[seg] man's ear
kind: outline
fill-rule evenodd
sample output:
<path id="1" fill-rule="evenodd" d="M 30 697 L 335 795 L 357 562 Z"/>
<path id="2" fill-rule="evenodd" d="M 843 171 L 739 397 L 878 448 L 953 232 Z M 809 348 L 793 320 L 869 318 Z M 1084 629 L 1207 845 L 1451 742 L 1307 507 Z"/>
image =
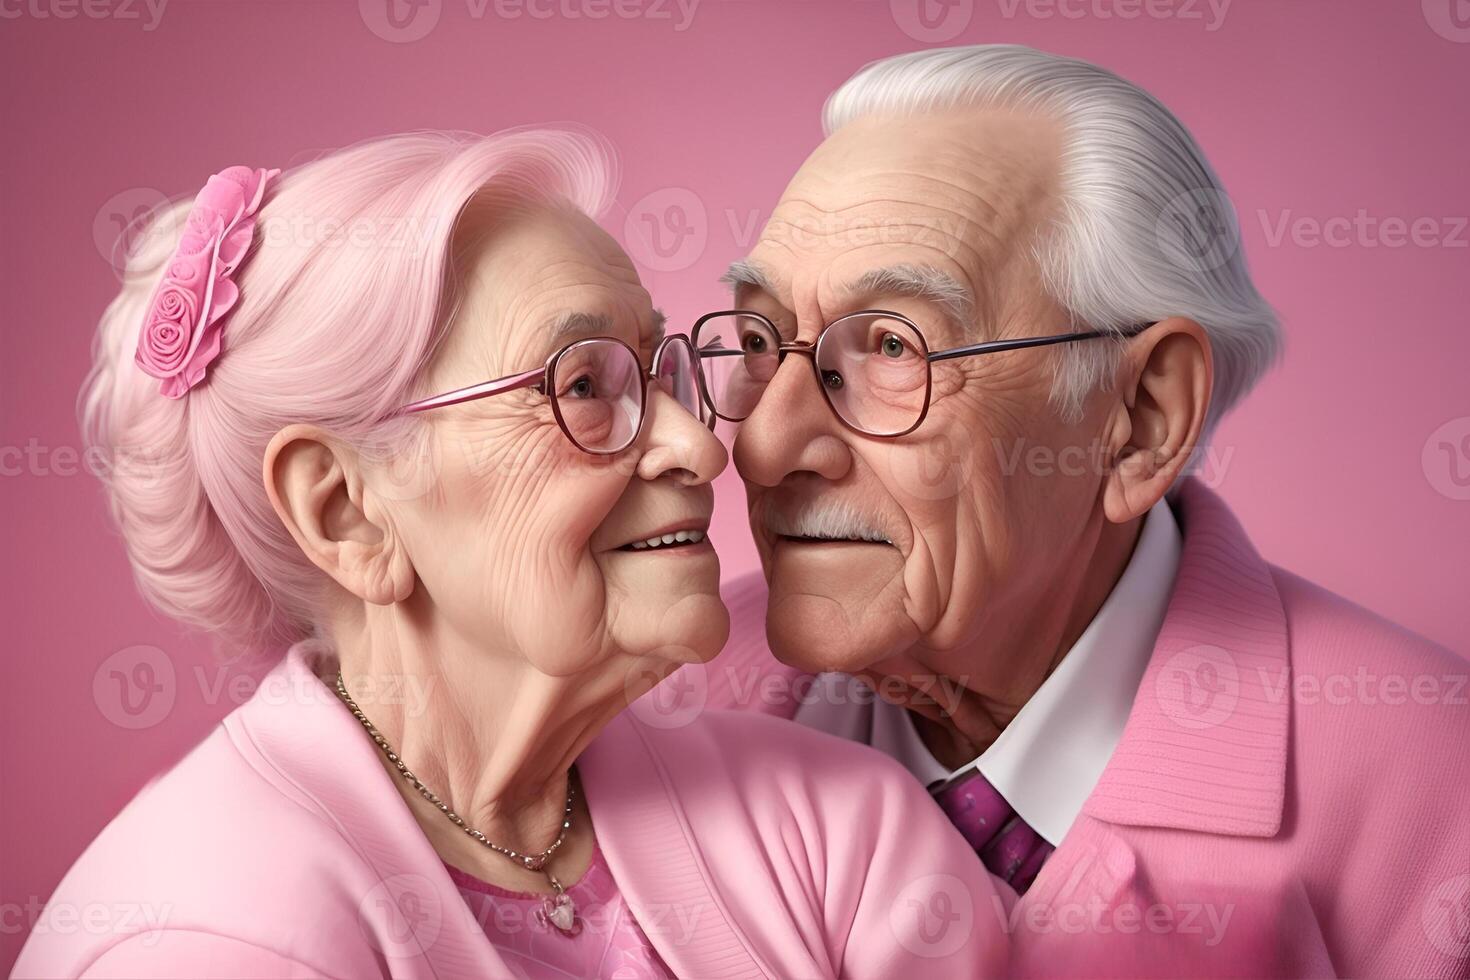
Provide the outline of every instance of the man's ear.
<path id="1" fill-rule="evenodd" d="M 1155 324 L 1133 338 L 1125 353 L 1117 381 L 1121 398 L 1110 447 L 1114 463 L 1106 479 L 1103 500 L 1105 514 L 1110 521 L 1123 524 L 1146 513 L 1180 477 L 1197 447 L 1206 421 L 1212 389 L 1213 367 L 1210 341 L 1203 328 L 1190 318 L 1172 317 Z"/>
<path id="2" fill-rule="evenodd" d="M 263 481 L 274 510 L 305 555 L 347 591 L 367 602 L 383 605 L 405 600 L 413 591 L 415 575 L 404 544 L 385 511 L 377 505 L 359 470 L 356 454 L 317 426 L 295 424 L 278 431 L 266 448 L 263 464 Z"/>

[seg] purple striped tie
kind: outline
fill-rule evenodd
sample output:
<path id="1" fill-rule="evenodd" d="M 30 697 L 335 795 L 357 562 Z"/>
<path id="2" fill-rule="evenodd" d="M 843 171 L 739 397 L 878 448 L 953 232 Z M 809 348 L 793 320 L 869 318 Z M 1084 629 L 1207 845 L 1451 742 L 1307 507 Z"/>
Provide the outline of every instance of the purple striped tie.
<path id="1" fill-rule="evenodd" d="M 930 789 L 936 801 L 960 832 L 976 851 L 989 871 L 1011 884 L 1018 894 L 1024 893 L 1031 884 L 1047 858 L 1055 848 L 1043 839 L 1014 811 L 1001 795 L 977 769 L 970 769 Z"/>

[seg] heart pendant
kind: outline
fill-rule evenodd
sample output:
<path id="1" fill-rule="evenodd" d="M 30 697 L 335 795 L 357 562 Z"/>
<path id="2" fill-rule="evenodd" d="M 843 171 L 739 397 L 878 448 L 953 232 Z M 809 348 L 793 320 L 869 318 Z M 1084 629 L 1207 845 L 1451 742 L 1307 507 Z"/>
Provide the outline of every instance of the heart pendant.
<path id="1" fill-rule="evenodd" d="M 539 918 L 553 926 L 562 934 L 571 937 L 579 934 L 582 927 L 581 921 L 577 918 L 575 906 L 570 896 L 564 893 L 547 897 L 543 900 L 539 913 Z"/>

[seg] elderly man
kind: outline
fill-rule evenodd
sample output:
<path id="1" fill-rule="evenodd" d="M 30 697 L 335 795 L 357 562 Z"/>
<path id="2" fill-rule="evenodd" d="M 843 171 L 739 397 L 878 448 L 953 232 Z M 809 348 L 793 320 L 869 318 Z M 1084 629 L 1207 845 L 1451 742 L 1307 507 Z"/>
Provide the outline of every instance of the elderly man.
<path id="1" fill-rule="evenodd" d="M 990 869 L 1020 896 L 1002 908 L 1021 972 L 1465 976 L 1470 936 L 1470 721 L 1462 660 L 1262 560 L 1225 504 L 1188 473 L 1219 419 L 1249 391 L 1278 349 L 1278 322 L 1249 279 L 1219 182 L 1186 128 L 1146 92 L 1091 64 L 1008 45 L 908 53 L 866 67 L 830 97 L 824 139 L 792 179 L 750 256 L 731 267 L 735 310 L 703 317 L 696 333 L 715 409 L 738 428 L 733 446 L 765 575 L 727 585 L 737 634 L 702 679 L 707 704 L 775 711 L 890 753 L 927 785 Z M 962 913 L 932 908 L 937 931 Z M 794 680 L 774 698 L 772 677 Z"/>

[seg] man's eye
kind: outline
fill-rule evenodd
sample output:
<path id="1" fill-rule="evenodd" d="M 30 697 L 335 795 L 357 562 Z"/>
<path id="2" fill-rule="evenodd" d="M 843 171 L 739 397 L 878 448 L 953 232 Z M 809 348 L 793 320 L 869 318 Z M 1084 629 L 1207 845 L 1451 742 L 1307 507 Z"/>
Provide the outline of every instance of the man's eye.
<path id="1" fill-rule="evenodd" d="M 575 380 L 569 388 L 569 394 L 576 398 L 588 398 L 592 397 L 594 390 L 594 385 L 590 377 L 584 375 Z"/>
<path id="2" fill-rule="evenodd" d="M 897 358 L 902 356 L 905 351 L 905 346 L 901 338 L 892 333 L 888 333 L 883 338 L 881 344 L 881 349 L 885 356 L 892 358 Z"/>
<path id="3" fill-rule="evenodd" d="M 747 353 L 760 354 L 766 352 L 767 348 L 767 343 L 766 338 L 758 334 L 751 334 L 746 337 L 743 343 L 743 347 Z"/>

